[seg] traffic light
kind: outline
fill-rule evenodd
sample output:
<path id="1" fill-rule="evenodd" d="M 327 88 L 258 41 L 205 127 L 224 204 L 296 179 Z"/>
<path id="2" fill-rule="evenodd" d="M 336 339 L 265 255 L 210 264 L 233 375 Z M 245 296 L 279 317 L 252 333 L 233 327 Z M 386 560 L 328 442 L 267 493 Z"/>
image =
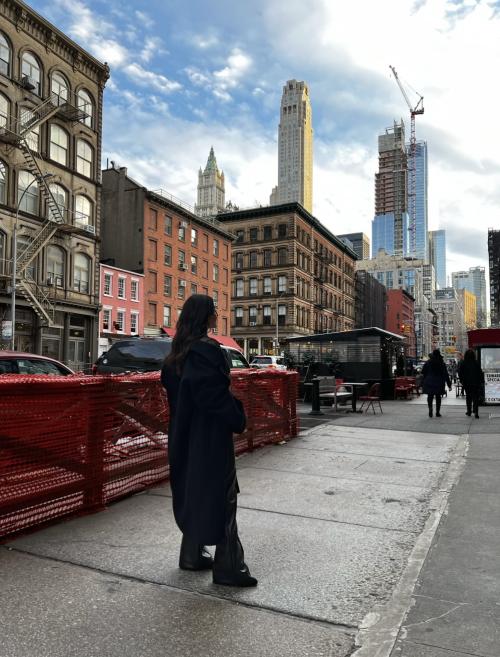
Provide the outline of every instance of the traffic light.
<path id="1" fill-rule="evenodd" d="M 406 327 L 405 326 L 404 322 L 403 324 L 402 322 L 400 329 L 401 327 L 401 331 L 404 332 Z"/>

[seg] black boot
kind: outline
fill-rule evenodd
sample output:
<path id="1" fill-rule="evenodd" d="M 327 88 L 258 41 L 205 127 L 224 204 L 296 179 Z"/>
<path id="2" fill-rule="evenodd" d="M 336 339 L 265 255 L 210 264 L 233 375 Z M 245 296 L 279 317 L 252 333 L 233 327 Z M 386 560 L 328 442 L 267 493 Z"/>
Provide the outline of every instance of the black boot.
<path id="1" fill-rule="evenodd" d="M 438 395 L 436 398 L 436 417 L 441 417 L 440 411 L 441 403 L 441 399 Z"/>
<path id="2" fill-rule="evenodd" d="M 429 413 L 429 417 L 432 418 L 433 416 L 433 412 L 432 399 L 429 399 L 428 397 L 427 404 L 428 402 Z"/>
<path id="3" fill-rule="evenodd" d="M 217 544 L 216 549 L 213 567 L 213 580 L 214 584 L 238 587 L 251 587 L 256 586 L 258 582 L 256 578 L 252 577 L 248 568 L 244 561 L 244 553 L 242 545 L 238 535 L 236 519 L 237 501 L 237 482 L 235 473 L 232 482 L 228 488 L 226 500 L 226 517 L 225 536 L 223 541 Z"/>
<path id="4" fill-rule="evenodd" d="M 179 559 L 179 568 L 185 570 L 198 571 L 211 569 L 213 565 L 213 559 L 205 546 L 193 542 L 183 534 Z"/>

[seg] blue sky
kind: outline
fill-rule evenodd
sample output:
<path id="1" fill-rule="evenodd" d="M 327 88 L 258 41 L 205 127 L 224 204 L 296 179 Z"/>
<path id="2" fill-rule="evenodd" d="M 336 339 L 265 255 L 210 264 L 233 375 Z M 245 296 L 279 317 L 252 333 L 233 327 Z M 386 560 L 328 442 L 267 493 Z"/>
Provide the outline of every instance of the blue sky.
<path id="1" fill-rule="evenodd" d="M 211 144 L 226 175 L 226 197 L 243 207 L 267 203 L 277 177 L 277 126 L 282 85 L 291 77 L 309 82 L 313 110 L 314 140 L 314 214 L 336 233 L 362 230 L 370 236 L 378 134 L 402 116 L 409 125 L 408 110 L 388 69 L 389 63 L 425 97 L 425 115 L 417 120 L 417 137 L 428 141 L 430 172 L 429 227 L 448 229 L 449 271 L 486 263 L 486 230 L 500 225 L 500 161 L 497 124 L 500 85 L 494 83 L 500 60 L 500 2 L 490 0 L 306 0 L 200 1 L 32 0 L 31 5 L 101 60 L 109 63 L 112 74 L 105 93 L 103 164 L 107 157 L 128 168 L 131 175 L 150 188 L 162 187 L 190 204 L 195 201 L 198 166 L 204 166 Z"/>

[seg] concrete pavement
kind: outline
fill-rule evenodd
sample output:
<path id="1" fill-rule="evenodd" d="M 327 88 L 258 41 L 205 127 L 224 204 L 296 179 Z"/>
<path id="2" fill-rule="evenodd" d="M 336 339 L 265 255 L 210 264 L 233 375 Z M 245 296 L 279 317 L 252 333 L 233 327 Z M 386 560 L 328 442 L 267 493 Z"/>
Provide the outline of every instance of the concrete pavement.
<path id="1" fill-rule="evenodd" d="M 456 652 L 457 632 L 446 633 L 447 622 L 461 623 L 469 609 L 480 633 L 499 618 L 492 600 L 497 592 L 498 557 L 489 562 L 488 544 L 499 553 L 500 517 L 495 508 L 496 466 L 500 461 L 500 417 L 489 418 L 490 408 L 479 421 L 465 418 L 462 400 L 449 399 L 443 403 L 443 418 L 430 420 L 420 400 L 384 403 L 384 415 L 330 415 L 288 444 L 268 447 L 238 459 L 240 498 L 239 524 L 248 562 L 260 585 L 254 590 L 237 590 L 213 586 L 209 573 L 188 573 L 177 570 L 179 535 L 172 517 L 168 486 L 159 487 L 116 503 L 100 514 L 67 521 L 1 546 L 0 657 L 115 657 L 288 655 L 387 657 L 454 657 L 464 655 L 498 655 L 487 642 L 472 644 L 475 627 L 469 624 L 470 647 L 484 652 Z"/>

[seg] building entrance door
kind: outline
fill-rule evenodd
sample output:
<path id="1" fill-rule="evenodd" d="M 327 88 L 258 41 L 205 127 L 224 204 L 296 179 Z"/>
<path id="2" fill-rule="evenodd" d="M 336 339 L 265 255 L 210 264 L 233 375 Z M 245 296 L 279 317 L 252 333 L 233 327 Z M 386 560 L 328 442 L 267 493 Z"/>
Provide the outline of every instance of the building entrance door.
<path id="1" fill-rule="evenodd" d="M 68 366 L 72 369 L 76 371 L 80 371 L 84 369 L 85 339 L 75 338 L 70 338 L 68 346 Z"/>

